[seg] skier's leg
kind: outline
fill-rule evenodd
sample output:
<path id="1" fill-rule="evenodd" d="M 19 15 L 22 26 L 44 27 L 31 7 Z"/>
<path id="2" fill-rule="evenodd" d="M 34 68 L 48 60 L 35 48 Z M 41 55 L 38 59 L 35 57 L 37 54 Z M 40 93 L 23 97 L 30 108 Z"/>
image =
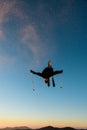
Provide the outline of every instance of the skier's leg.
<path id="1" fill-rule="evenodd" d="M 50 85 L 50 79 L 48 79 L 48 88 Z"/>
<path id="2" fill-rule="evenodd" d="M 55 86 L 54 77 L 52 77 L 52 82 L 54 88 Z"/>

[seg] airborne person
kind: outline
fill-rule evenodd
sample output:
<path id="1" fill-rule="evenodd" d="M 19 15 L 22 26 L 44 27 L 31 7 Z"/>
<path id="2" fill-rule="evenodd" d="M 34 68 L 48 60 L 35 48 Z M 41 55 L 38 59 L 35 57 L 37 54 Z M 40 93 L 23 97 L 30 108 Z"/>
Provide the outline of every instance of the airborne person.
<path id="1" fill-rule="evenodd" d="M 40 73 L 41 72 L 36 72 L 32 70 L 30 70 L 30 72 L 43 78 L 44 78 L 45 83 L 49 84 L 47 85 L 50 86 L 50 77 L 52 77 L 52 83 L 55 88 L 54 76 L 53 78 L 54 75 L 63 73 L 63 70 L 61 70 L 53 71 L 53 69 L 50 61 L 48 61 L 48 67 L 47 67 Z"/>

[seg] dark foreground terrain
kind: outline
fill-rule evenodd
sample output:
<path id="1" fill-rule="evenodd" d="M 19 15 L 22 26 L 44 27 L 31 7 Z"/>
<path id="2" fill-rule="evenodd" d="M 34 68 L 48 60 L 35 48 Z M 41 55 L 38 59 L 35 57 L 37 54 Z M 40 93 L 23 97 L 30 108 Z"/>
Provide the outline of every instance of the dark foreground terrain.
<path id="1" fill-rule="evenodd" d="M 24 127 L 26 126 L 22 127 L 8 127 L 0 129 L 1 130 L 87 130 L 87 129 L 77 129 L 70 127 L 57 128 L 57 127 L 48 126 L 36 129 L 32 129 L 28 127 Z"/>

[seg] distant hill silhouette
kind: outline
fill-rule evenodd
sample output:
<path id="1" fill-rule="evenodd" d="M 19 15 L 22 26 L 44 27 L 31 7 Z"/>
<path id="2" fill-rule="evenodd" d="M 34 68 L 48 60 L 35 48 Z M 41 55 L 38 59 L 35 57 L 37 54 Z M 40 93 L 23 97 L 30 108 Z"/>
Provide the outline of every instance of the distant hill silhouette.
<path id="1" fill-rule="evenodd" d="M 8 127 L 0 129 L 1 130 L 33 130 L 30 128 L 25 126 L 21 126 L 19 127 Z"/>
<path id="2" fill-rule="evenodd" d="M 76 130 L 76 129 L 69 127 L 59 128 L 50 126 L 46 126 L 48 127 L 44 127 L 37 130 Z"/>
<path id="3" fill-rule="evenodd" d="M 32 129 L 28 127 L 24 126 L 20 127 L 11 127 L 1 128 L 0 130 L 87 130 L 87 129 L 77 129 L 70 127 L 57 128 L 57 127 L 48 126 L 36 129 Z"/>

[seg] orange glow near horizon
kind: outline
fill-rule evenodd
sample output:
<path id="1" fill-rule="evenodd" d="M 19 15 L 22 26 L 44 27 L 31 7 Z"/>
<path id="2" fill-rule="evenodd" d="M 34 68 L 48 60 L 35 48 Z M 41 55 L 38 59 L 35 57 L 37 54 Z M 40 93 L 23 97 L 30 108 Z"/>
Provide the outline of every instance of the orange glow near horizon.
<path id="1" fill-rule="evenodd" d="M 0 119 L 0 128 L 10 127 L 14 127 L 25 126 L 32 128 L 38 128 L 46 126 L 51 126 L 58 127 L 62 128 L 60 127 L 66 127 L 81 128 L 87 128 L 87 122 L 76 122 L 72 121 L 74 122 L 70 121 L 71 122 L 67 121 L 61 121 L 63 120 L 59 121 L 53 121 L 41 120 L 43 121 L 36 120 L 38 121 L 32 120 L 28 120 L 24 121 L 26 120 L 21 120 L 17 119 L 13 120 L 9 119 L 10 120 L 6 119 L 8 120 L 4 119 Z"/>

